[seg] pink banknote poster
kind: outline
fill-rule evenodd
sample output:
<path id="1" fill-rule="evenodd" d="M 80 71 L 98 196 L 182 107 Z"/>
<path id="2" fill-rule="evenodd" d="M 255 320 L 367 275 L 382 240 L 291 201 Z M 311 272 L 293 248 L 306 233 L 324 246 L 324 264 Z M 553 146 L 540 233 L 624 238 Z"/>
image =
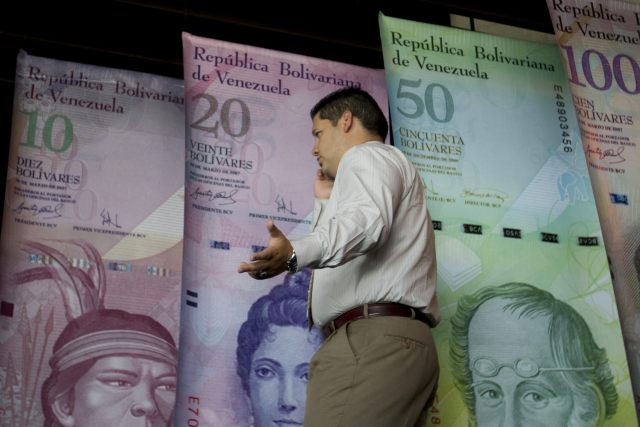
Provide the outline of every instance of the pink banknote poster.
<path id="1" fill-rule="evenodd" d="M 614 285 L 631 373 L 636 408 L 640 408 L 640 218 L 638 214 L 640 206 L 640 148 L 638 144 L 640 133 L 640 104 L 637 97 L 640 92 L 640 4 L 622 1 L 548 0 L 547 4 L 564 64 L 582 137 L 583 147 L 595 196 Z"/>
<path id="2" fill-rule="evenodd" d="M 176 392 L 184 198 L 184 100 L 182 80 L 37 57 L 21 51 L 18 60 L 0 255 L 0 426 L 59 426 L 168 425 L 172 423 Z"/>
<path id="3" fill-rule="evenodd" d="M 313 144 L 309 111 L 322 97 L 338 89 L 354 86 L 369 91 L 386 112 L 388 107 L 383 71 L 183 34 L 186 115 L 185 234 L 178 399 L 176 407 L 176 425 L 233 427 L 240 426 L 302 425 L 309 359 L 321 342 L 316 330 L 307 331 L 306 303 L 310 272 L 303 271 L 295 275 L 281 275 L 261 282 L 237 273 L 238 264 L 266 246 L 268 237 L 266 223 L 271 219 L 290 238 L 300 237 L 310 229 L 313 219 L 313 180 L 318 166 L 311 152 Z"/>

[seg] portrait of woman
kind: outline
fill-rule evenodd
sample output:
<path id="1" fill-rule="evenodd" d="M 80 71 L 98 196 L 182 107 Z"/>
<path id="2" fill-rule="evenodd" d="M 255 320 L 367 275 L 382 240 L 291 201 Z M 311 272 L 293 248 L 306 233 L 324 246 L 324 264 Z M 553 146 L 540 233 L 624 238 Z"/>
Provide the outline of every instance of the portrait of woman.
<path id="1" fill-rule="evenodd" d="M 237 359 L 237 372 L 249 400 L 253 416 L 253 427 L 264 427 L 278 425 L 302 425 L 304 418 L 309 361 L 322 342 L 322 337 L 316 329 L 308 330 L 306 305 L 310 274 L 309 270 L 304 270 L 294 275 L 287 275 L 283 283 L 272 288 L 270 292 L 256 300 L 249 309 L 247 320 L 242 324 L 238 334 Z"/>

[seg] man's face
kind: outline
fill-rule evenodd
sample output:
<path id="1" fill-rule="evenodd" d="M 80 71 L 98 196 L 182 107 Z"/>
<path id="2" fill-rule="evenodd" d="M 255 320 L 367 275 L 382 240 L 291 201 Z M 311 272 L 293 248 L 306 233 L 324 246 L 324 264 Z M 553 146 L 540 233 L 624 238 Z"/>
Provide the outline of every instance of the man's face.
<path id="1" fill-rule="evenodd" d="M 472 373 L 472 386 L 475 396 L 475 413 L 479 427 L 566 427 L 574 405 L 572 393 L 559 371 L 547 371 L 543 369 L 557 367 L 552 356 L 548 334 L 549 318 L 545 316 L 536 318 L 518 317 L 519 312 L 503 311 L 508 301 L 498 297 L 482 304 L 471 320 L 469 331 L 469 361 Z"/>
<path id="2" fill-rule="evenodd" d="M 250 397 L 255 421 L 255 427 L 285 427 L 302 426 L 304 418 L 309 361 L 319 345 L 305 328 L 296 326 L 272 326 L 270 331 L 257 349 L 253 356 L 249 381 Z"/>
<path id="3" fill-rule="evenodd" d="M 147 359 L 125 356 L 113 356 L 100 359 L 79 379 L 74 388 L 74 402 L 71 415 L 62 423 L 66 426 L 114 427 L 119 426 L 168 426 L 172 419 L 176 389 L 176 368 L 168 364 Z"/>
<path id="4" fill-rule="evenodd" d="M 343 147 L 340 130 L 338 126 L 333 126 L 330 120 L 319 118 L 319 113 L 313 117 L 312 124 L 312 131 L 315 141 L 312 151 L 312 153 L 317 159 L 321 169 L 326 176 L 333 180 L 335 178 L 340 160 L 345 151 Z"/>

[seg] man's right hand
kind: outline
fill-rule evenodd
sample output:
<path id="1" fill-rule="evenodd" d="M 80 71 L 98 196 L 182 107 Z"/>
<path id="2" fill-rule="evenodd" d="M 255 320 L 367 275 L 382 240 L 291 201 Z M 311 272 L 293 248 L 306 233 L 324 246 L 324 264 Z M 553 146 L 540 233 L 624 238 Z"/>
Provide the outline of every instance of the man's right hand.
<path id="1" fill-rule="evenodd" d="M 314 185 L 314 197 L 318 199 L 329 199 L 333 187 L 334 181 L 329 178 L 323 173 L 321 169 L 317 169 Z"/>

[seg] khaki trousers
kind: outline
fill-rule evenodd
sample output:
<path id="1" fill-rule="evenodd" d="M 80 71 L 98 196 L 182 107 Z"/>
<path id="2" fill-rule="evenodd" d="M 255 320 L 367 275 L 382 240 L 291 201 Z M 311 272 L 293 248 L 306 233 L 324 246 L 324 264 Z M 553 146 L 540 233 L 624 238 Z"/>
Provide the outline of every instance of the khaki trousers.
<path id="1" fill-rule="evenodd" d="M 329 336 L 310 362 L 304 427 L 412 427 L 424 425 L 428 407 L 436 389 L 439 372 L 438 360 L 431 330 L 426 324 L 409 318 L 384 316 L 357 320 L 342 327 Z"/>

